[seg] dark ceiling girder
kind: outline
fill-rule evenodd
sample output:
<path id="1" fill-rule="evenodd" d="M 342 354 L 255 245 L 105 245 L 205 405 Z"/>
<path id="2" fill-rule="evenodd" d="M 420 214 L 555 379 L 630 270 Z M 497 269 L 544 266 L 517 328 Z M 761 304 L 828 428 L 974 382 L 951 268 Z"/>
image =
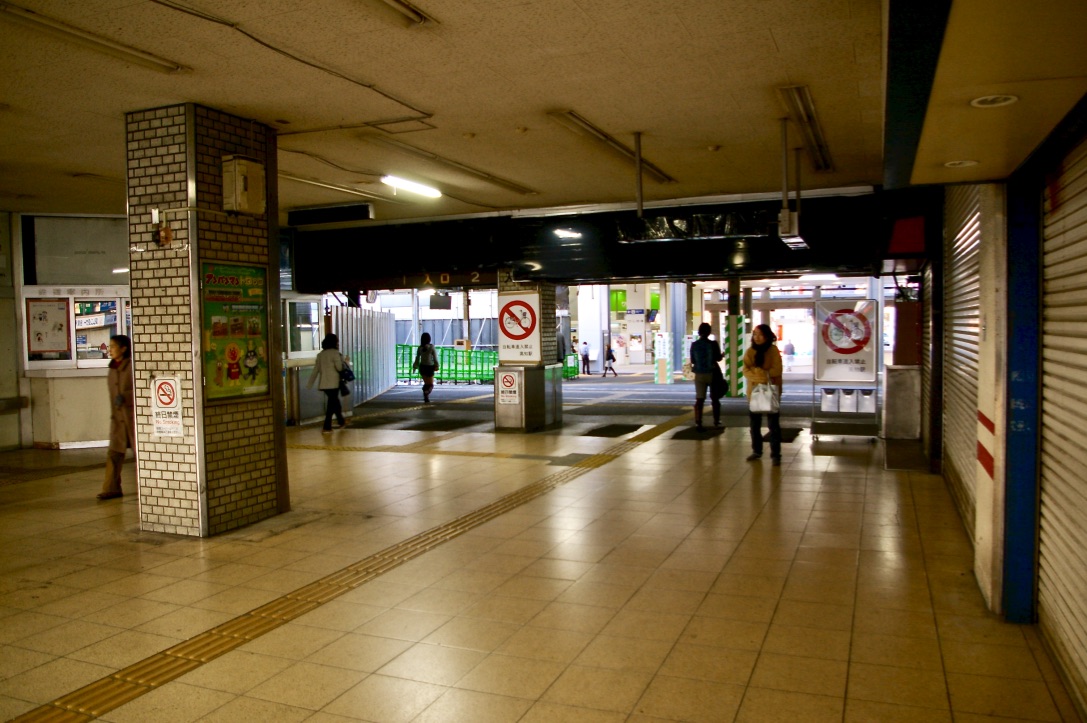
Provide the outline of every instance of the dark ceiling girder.
<path id="1" fill-rule="evenodd" d="M 922 188 L 855 196 L 805 198 L 799 226 L 810 250 L 796 251 L 785 247 L 771 226 L 767 236 L 757 219 L 776 216 L 777 201 L 652 209 L 645 218 L 665 220 L 659 226 L 704 230 L 694 217 L 734 216 L 752 220 L 751 237 L 700 237 L 633 243 L 625 242 L 625 234 L 638 224 L 635 210 L 532 217 L 500 216 L 322 230 L 296 229 L 293 234 L 293 266 L 296 291 L 315 294 L 348 289 L 381 289 L 423 287 L 494 287 L 499 268 L 511 268 L 518 279 L 574 284 L 646 279 L 717 279 L 729 277 L 789 276 L 818 271 L 879 275 L 895 220 L 922 214 L 930 219 L 926 226 L 938 229 L 942 197 L 940 189 Z"/>
<path id="2" fill-rule="evenodd" d="M 884 188 L 891 190 L 909 186 L 951 5 L 951 0 L 889 0 L 887 77 L 884 137 Z"/>

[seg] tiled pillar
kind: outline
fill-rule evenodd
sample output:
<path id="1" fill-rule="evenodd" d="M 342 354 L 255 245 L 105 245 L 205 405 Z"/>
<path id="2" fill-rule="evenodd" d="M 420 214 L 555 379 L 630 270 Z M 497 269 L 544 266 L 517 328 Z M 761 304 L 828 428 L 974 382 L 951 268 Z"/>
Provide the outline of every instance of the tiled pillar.
<path id="1" fill-rule="evenodd" d="M 137 467 L 141 530 L 200 536 L 216 535 L 290 509 L 283 433 L 277 237 L 276 142 L 274 130 L 256 122 L 191 103 L 126 114 L 133 355 L 137 403 Z M 249 306 L 226 321 L 243 320 L 251 331 L 228 330 L 236 339 L 230 354 L 250 346 L 244 335 L 251 337 L 263 390 L 252 380 L 228 390 L 208 376 L 208 360 L 229 346 L 228 340 L 211 342 L 211 301 L 219 298 L 202 291 L 204 273 L 239 270 L 248 283 L 242 298 Z M 224 211 L 222 157 L 243 156 L 264 166 L 266 206 L 261 214 Z M 155 420 L 163 406 L 153 396 L 157 384 L 176 378 L 182 426 L 179 436 L 165 434 L 169 429 Z M 222 314 L 225 306 L 216 300 L 213 313 Z M 155 211 L 160 224 L 151 222 Z"/>

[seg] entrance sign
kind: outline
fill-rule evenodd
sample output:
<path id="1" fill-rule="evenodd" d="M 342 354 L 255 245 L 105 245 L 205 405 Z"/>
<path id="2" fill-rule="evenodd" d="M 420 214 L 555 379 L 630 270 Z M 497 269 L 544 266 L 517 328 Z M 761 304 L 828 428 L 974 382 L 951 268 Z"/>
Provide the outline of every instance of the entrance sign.
<path id="1" fill-rule="evenodd" d="M 816 302 L 815 379 L 819 381 L 876 382 L 878 344 L 874 340 L 880 338 L 878 326 L 878 305 L 875 300 L 868 299 L 860 301 L 830 300 Z"/>
<path id="2" fill-rule="evenodd" d="M 499 364 L 530 364 L 539 363 L 542 359 L 538 310 L 540 304 L 539 293 L 499 293 L 500 310 L 498 319 L 499 337 Z"/>
<path id="3" fill-rule="evenodd" d="M 520 387 L 516 374 L 508 372 L 500 372 L 498 375 L 498 383 L 497 387 L 499 404 L 520 404 Z"/>
<path id="4" fill-rule="evenodd" d="M 180 398 L 180 380 L 176 377 L 156 377 L 151 380 L 151 392 L 153 427 L 153 434 L 158 436 L 179 437 L 184 436 Z"/>

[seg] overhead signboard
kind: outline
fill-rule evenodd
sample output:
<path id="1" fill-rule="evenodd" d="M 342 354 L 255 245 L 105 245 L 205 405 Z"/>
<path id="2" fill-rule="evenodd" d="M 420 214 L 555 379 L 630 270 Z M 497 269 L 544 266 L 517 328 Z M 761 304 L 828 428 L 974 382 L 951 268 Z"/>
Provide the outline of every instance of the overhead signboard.
<path id="1" fill-rule="evenodd" d="M 824 300 L 816 303 L 815 377 L 817 381 L 850 382 L 876 382 L 877 364 L 877 355 L 879 348 L 878 305 L 875 300 L 867 299 L 854 302 L 843 300 Z"/>

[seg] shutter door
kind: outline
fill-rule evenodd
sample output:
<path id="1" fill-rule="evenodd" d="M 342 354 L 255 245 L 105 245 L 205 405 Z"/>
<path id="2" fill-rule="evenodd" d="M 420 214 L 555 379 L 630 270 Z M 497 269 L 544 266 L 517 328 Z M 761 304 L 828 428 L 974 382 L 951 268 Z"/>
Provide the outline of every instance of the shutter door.
<path id="1" fill-rule="evenodd" d="M 945 208 L 944 301 L 943 398 L 943 435 L 942 470 L 971 537 L 974 533 L 976 460 L 977 456 L 977 414 L 980 325 L 979 267 L 980 229 L 980 186 L 954 186 L 947 191 Z"/>
<path id="2" fill-rule="evenodd" d="M 935 291 L 933 286 L 934 276 L 931 264 L 926 264 L 922 277 L 921 296 L 922 306 L 921 345 L 921 425 L 922 444 L 927 456 L 932 449 L 931 444 L 933 429 L 932 419 L 933 411 L 932 349 L 933 333 L 933 302 L 932 295 Z"/>
<path id="3" fill-rule="evenodd" d="M 1087 707 L 1087 383 L 1087 187 L 1087 142 L 1071 153 L 1046 187 L 1044 212 L 1041 464 L 1038 581 L 1038 609 L 1041 628 L 1061 663 L 1081 705 Z"/>

